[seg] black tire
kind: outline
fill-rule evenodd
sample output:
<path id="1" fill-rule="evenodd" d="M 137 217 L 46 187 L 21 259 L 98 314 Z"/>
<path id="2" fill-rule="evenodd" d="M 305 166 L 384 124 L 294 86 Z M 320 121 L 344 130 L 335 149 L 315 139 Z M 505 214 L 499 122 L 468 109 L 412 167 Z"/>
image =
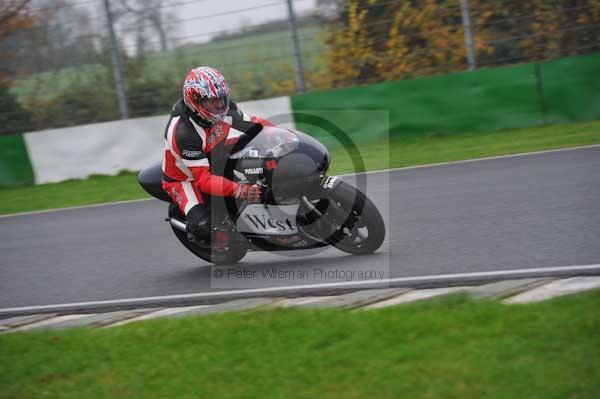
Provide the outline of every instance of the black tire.
<path id="1" fill-rule="evenodd" d="M 237 263 L 247 254 L 247 248 L 243 246 L 231 246 L 229 250 L 225 252 L 214 252 L 209 249 L 201 247 L 187 239 L 187 235 L 186 233 L 171 226 L 174 233 L 180 242 L 191 252 L 200 258 L 210 263 L 213 263 L 217 265 L 232 265 Z M 170 218 L 176 218 L 182 221 L 185 221 L 185 217 L 175 204 L 170 204 L 168 213 Z"/>
<path id="2" fill-rule="evenodd" d="M 335 247 L 345 252 L 358 255 L 371 253 L 379 249 L 385 238 L 385 227 L 383 219 L 379 211 L 370 199 L 360 191 L 349 184 L 341 181 L 338 186 L 331 192 L 329 199 L 333 201 L 349 215 L 351 211 L 359 216 L 359 220 L 352 230 L 353 236 L 341 240 L 334 244 Z M 357 229 L 362 229 L 368 231 L 368 236 L 359 243 L 354 235 L 360 238 L 359 233 Z"/>

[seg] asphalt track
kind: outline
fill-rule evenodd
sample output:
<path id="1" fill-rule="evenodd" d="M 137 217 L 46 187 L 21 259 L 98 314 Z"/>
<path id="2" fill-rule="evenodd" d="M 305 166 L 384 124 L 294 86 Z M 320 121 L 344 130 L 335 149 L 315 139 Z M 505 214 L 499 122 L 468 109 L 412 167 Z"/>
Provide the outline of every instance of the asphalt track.
<path id="1" fill-rule="evenodd" d="M 240 269 L 319 270 L 345 272 L 389 266 L 388 278 L 590 264 L 600 264 L 600 146 L 581 149 L 368 174 L 368 194 L 380 208 L 387 225 L 388 235 L 383 249 L 369 256 L 349 256 L 335 249 L 308 255 L 302 252 L 290 257 L 258 252 L 248 254 Z M 214 288 L 223 281 L 212 278 L 214 270 L 185 250 L 173 236 L 168 225 L 162 221 L 166 205 L 158 200 L 129 203 L 0 218 L 0 308 L 205 292 L 229 288 L 254 288 L 273 283 L 263 279 L 244 280 L 242 285 Z"/>

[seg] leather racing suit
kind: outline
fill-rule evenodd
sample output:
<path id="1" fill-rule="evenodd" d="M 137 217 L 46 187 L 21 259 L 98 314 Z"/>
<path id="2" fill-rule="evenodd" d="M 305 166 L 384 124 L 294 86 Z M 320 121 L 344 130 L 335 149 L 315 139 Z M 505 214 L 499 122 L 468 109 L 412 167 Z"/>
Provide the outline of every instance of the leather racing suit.
<path id="1" fill-rule="evenodd" d="M 271 125 L 267 120 L 245 114 L 231 101 L 229 112 L 221 123 L 214 124 L 202 119 L 188 108 L 181 98 L 172 108 L 171 116 L 165 130 L 164 137 L 165 141 L 162 171 L 163 188 L 188 218 L 188 223 L 203 224 L 208 226 L 210 215 L 209 205 L 211 196 L 224 197 L 233 196 L 239 184 L 223 177 L 226 161 L 233 146 L 243 134 L 253 137 L 266 125 Z"/>

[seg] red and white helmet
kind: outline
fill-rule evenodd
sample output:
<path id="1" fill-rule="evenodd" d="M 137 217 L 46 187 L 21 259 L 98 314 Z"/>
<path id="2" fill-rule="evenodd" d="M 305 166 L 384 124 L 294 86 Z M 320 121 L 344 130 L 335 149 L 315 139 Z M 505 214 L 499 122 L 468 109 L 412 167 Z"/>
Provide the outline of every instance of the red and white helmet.
<path id="1" fill-rule="evenodd" d="M 211 67 L 202 66 L 194 69 L 190 70 L 184 82 L 183 89 L 183 95 L 184 103 L 194 112 L 203 119 L 213 123 L 220 123 L 224 118 L 229 110 L 230 92 L 229 86 L 221 73 L 217 70 Z"/>

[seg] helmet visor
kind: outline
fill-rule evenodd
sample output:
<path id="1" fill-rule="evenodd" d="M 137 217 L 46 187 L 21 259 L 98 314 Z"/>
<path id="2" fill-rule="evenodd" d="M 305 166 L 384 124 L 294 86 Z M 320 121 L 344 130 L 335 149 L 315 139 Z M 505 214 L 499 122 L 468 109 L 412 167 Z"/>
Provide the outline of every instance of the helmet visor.
<path id="1" fill-rule="evenodd" d="M 215 114 L 219 114 L 226 113 L 229 108 L 229 97 L 220 97 L 218 98 L 205 98 L 201 100 L 201 106 L 209 112 Z"/>

